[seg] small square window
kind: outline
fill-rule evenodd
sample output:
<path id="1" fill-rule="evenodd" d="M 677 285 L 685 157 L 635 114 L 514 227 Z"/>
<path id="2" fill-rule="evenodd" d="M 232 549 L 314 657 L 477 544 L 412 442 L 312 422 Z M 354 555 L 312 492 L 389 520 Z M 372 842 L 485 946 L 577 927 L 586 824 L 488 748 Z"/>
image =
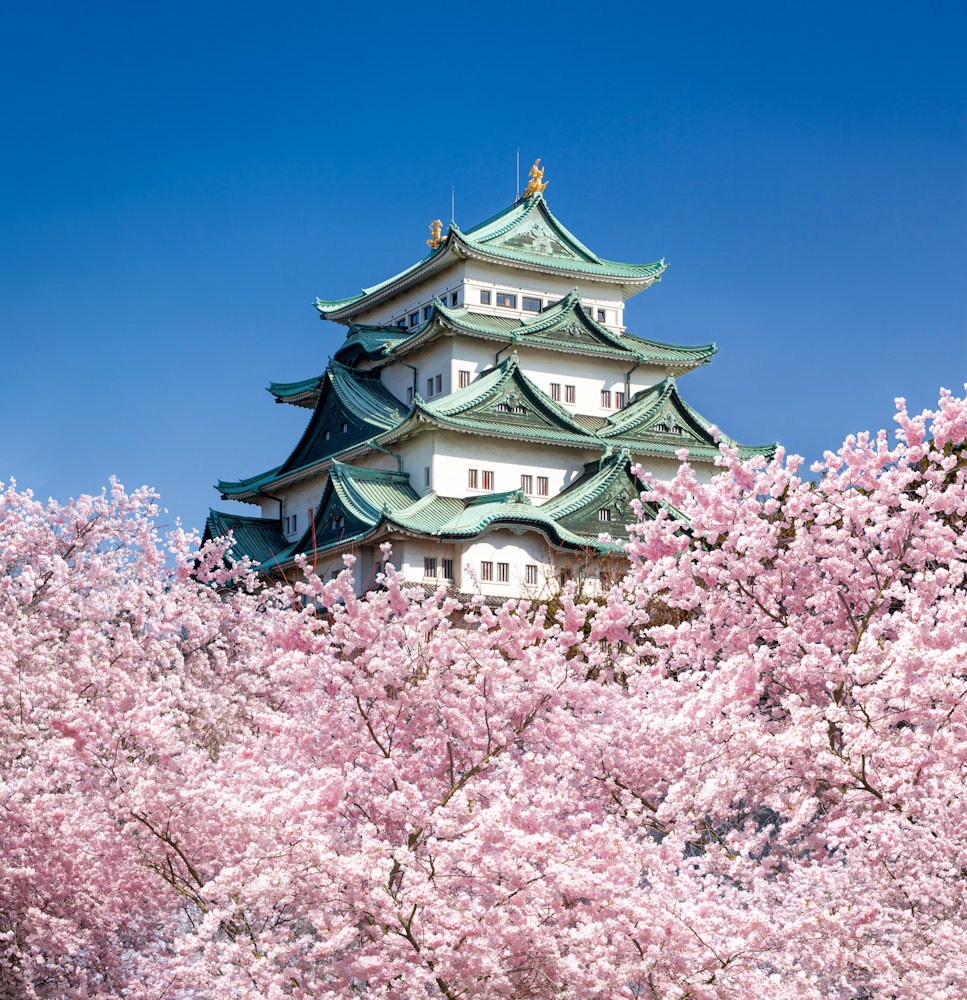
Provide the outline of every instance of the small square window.
<path id="1" fill-rule="evenodd" d="M 623 409 L 625 405 L 626 396 L 624 391 L 615 392 L 615 408 L 619 409 Z"/>
<path id="2" fill-rule="evenodd" d="M 478 469 L 468 469 L 468 488 L 474 490 L 478 489 L 479 478 Z"/>
<path id="3" fill-rule="evenodd" d="M 424 321 L 430 320 L 429 319 L 432 311 L 432 307 L 428 306 L 423 308 L 423 317 Z"/>
<path id="4" fill-rule="evenodd" d="M 492 561 L 482 561 L 480 565 L 481 567 L 480 577 L 482 581 L 492 581 L 494 577 L 494 565 Z"/>
<path id="5" fill-rule="evenodd" d="M 597 320 L 600 322 L 606 322 L 606 310 L 598 308 L 596 314 Z"/>
<path id="6" fill-rule="evenodd" d="M 480 290 L 480 300 L 481 304 L 491 304 L 491 290 Z"/>
<path id="7" fill-rule="evenodd" d="M 414 312 L 409 315 L 409 325 L 412 327 L 418 325 L 419 321 L 419 312 Z"/>
<path id="8" fill-rule="evenodd" d="M 517 305 L 517 299 L 516 295 L 498 292 L 496 295 L 496 306 L 501 307 L 516 309 Z"/>
<path id="9" fill-rule="evenodd" d="M 482 470 L 481 477 L 482 475 L 482 486 L 483 490 L 494 491 L 494 472 L 490 470 Z"/>
<path id="10" fill-rule="evenodd" d="M 521 474 L 521 489 L 524 493 L 530 495 L 533 491 L 533 476 L 529 474 Z"/>
<path id="11" fill-rule="evenodd" d="M 465 388 L 470 385 L 471 377 L 471 372 L 468 370 L 460 370 L 458 374 L 458 380 L 459 388 Z"/>
<path id="12" fill-rule="evenodd" d="M 543 303 L 541 299 L 529 297 L 522 297 L 522 307 L 524 311 L 541 312 Z"/>
<path id="13" fill-rule="evenodd" d="M 542 496 L 547 496 L 549 491 L 549 480 L 547 476 L 537 476 L 537 495 Z"/>
<path id="14" fill-rule="evenodd" d="M 452 580 L 454 576 L 453 569 L 453 559 L 442 559 L 442 574 L 445 579 Z"/>
<path id="15" fill-rule="evenodd" d="M 537 566 L 533 564 L 528 564 L 525 568 L 525 584 L 533 586 L 537 584 Z"/>
<path id="16" fill-rule="evenodd" d="M 497 562 L 497 582 L 504 583 L 509 582 L 509 563 Z"/>
<path id="17" fill-rule="evenodd" d="M 561 384 L 557 383 L 551 383 L 550 388 L 550 392 L 552 400 L 560 402 L 561 398 Z"/>
<path id="18" fill-rule="evenodd" d="M 565 402 L 573 405 L 576 401 L 576 387 L 573 385 L 565 385 Z"/>
<path id="19" fill-rule="evenodd" d="M 601 390 L 601 406 L 604 408 L 611 408 L 611 390 Z"/>
<path id="20" fill-rule="evenodd" d="M 428 577 L 435 577 L 437 572 L 437 559 L 434 557 L 425 557 L 424 562 L 424 574 Z"/>
<path id="21" fill-rule="evenodd" d="M 611 510 L 608 508 L 600 508 L 597 513 L 598 520 L 602 522 L 611 522 Z"/>
<path id="22" fill-rule="evenodd" d="M 459 293 L 453 292 L 450 297 L 450 303 L 451 307 L 457 307 L 459 300 Z"/>

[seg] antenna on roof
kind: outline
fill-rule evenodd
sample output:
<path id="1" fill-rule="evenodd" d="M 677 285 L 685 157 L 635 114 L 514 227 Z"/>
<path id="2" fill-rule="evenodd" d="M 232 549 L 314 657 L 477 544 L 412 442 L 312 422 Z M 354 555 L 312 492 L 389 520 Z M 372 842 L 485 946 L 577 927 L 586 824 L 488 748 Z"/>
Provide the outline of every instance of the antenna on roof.
<path id="1" fill-rule="evenodd" d="M 516 156 L 516 176 L 515 199 L 515 204 L 520 198 L 520 149 L 518 146 Z"/>
<path id="2" fill-rule="evenodd" d="M 452 185 L 451 190 L 451 226 L 455 221 L 455 185 Z"/>

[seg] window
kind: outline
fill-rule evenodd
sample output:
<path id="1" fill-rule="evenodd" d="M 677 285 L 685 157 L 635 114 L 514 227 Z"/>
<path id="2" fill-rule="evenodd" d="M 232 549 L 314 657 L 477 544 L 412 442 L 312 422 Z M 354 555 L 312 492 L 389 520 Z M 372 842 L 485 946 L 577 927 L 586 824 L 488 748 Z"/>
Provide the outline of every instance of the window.
<path id="1" fill-rule="evenodd" d="M 458 305 L 459 297 L 459 293 L 453 292 L 450 297 L 450 303 L 451 307 L 455 307 Z"/>
<path id="2" fill-rule="evenodd" d="M 509 563 L 497 562 L 497 582 L 504 583 L 509 582 Z"/>
<path id="3" fill-rule="evenodd" d="M 442 559 L 442 574 L 445 579 L 452 580 L 454 575 L 453 572 L 453 559 Z"/>
<path id="4" fill-rule="evenodd" d="M 563 588 L 572 577 L 572 573 L 570 567 L 566 567 L 561 570 L 558 577 L 560 586 Z"/>
<path id="5" fill-rule="evenodd" d="M 509 403 L 505 402 L 499 403 L 497 408 L 499 412 L 507 413 L 511 412 L 511 407 Z"/>
<path id="6" fill-rule="evenodd" d="M 491 304 L 491 290 L 480 290 L 480 300 L 481 304 Z"/>
<path id="7" fill-rule="evenodd" d="M 435 577 L 437 572 L 437 561 L 435 557 L 425 557 L 424 562 L 424 574 L 428 577 Z"/>
<path id="8" fill-rule="evenodd" d="M 533 564 L 528 564 L 525 568 L 525 583 L 532 586 L 537 584 L 537 566 Z"/>
<path id="9" fill-rule="evenodd" d="M 323 436 L 325 441 L 329 441 L 331 438 L 331 431 L 327 429 L 325 431 Z"/>
<path id="10" fill-rule="evenodd" d="M 551 383 L 550 388 L 550 392 L 552 400 L 560 402 L 561 398 L 561 384 L 557 383 Z"/>
<path id="11" fill-rule="evenodd" d="M 424 483 L 425 487 L 429 487 L 431 483 L 431 467 L 427 466 L 424 469 Z"/>
<path id="12" fill-rule="evenodd" d="M 343 435 L 348 432 L 348 422 L 341 422 L 340 431 Z"/>
<path id="13" fill-rule="evenodd" d="M 517 305 L 517 299 L 516 295 L 498 292 L 496 295 L 496 306 L 516 309 Z"/>
<path id="14" fill-rule="evenodd" d="M 430 320 L 429 319 L 432 311 L 432 307 L 428 306 L 423 308 L 423 317 L 424 321 Z"/>
<path id="15" fill-rule="evenodd" d="M 606 310 L 598 308 L 597 311 L 597 320 L 601 322 L 606 322 Z"/>
<path id="16" fill-rule="evenodd" d="M 471 372 L 468 370 L 460 370 L 458 374 L 458 382 L 459 388 L 465 388 L 470 385 L 471 377 Z"/>
<path id="17" fill-rule="evenodd" d="M 480 573 L 480 577 L 482 581 L 492 581 L 493 579 L 494 565 L 492 561 L 482 561 L 480 565 L 481 572 Z"/>
<path id="18" fill-rule="evenodd" d="M 623 409 L 625 406 L 625 402 L 626 396 L 624 391 L 615 391 L 615 408 L 619 409 Z"/>
<path id="19" fill-rule="evenodd" d="M 601 390 L 601 406 L 604 408 L 611 408 L 612 403 L 611 398 L 612 395 L 610 390 Z"/>
<path id="20" fill-rule="evenodd" d="M 529 474 L 521 474 L 521 490 L 528 495 L 533 492 L 533 476 Z"/>
<path id="21" fill-rule="evenodd" d="M 611 510 L 608 508 L 602 508 L 598 510 L 597 515 L 598 520 L 602 522 L 611 522 Z"/>
<path id="22" fill-rule="evenodd" d="M 573 385 L 565 385 L 565 402 L 573 405 L 576 401 L 576 387 Z"/>
<path id="23" fill-rule="evenodd" d="M 468 469 L 468 488 L 474 490 L 478 489 L 479 476 L 477 469 Z"/>
<path id="24" fill-rule="evenodd" d="M 482 470 L 481 477 L 482 475 L 482 486 L 483 490 L 494 491 L 494 472 L 491 470 Z"/>
<path id="25" fill-rule="evenodd" d="M 442 374 L 437 374 L 434 379 L 435 391 L 438 394 L 442 392 Z"/>
<path id="26" fill-rule="evenodd" d="M 419 321 L 419 312 L 414 312 L 409 315 L 409 325 L 412 327 L 418 325 Z"/>
<path id="27" fill-rule="evenodd" d="M 414 390 L 412 386 L 409 386 L 406 391 L 406 398 L 407 404 L 412 405 L 414 398 Z"/>
<path id="28" fill-rule="evenodd" d="M 432 377 L 426 379 L 426 387 L 427 399 L 433 395 L 433 383 L 434 381 Z"/>
<path id="29" fill-rule="evenodd" d="M 547 496 L 549 489 L 549 481 L 547 476 L 537 476 L 537 495 L 542 496 Z"/>
<path id="30" fill-rule="evenodd" d="M 285 534 L 295 533 L 297 530 L 297 514 L 293 514 L 285 517 L 284 520 L 284 530 Z"/>
<path id="31" fill-rule="evenodd" d="M 519 404 L 514 406 L 513 411 L 515 414 L 526 415 L 527 411 L 526 407 Z"/>
<path id="32" fill-rule="evenodd" d="M 541 312 L 543 303 L 541 299 L 529 297 L 522 297 L 522 307 L 524 311 Z"/>

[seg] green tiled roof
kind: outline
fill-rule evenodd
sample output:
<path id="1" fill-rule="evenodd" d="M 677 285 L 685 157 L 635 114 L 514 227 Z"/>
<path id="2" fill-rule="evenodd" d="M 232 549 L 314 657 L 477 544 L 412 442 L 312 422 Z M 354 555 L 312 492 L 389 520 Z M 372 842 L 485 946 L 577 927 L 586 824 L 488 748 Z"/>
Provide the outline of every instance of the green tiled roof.
<path id="1" fill-rule="evenodd" d="M 325 461 L 398 424 L 405 418 L 408 408 L 383 385 L 378 372 L 357 370 L 333 361 L 324 376 L 314 412 L 298 444 L 283 464 L 258 476 L 235 482 L 219 481 L 217 487 L 225 498 L 255 501 L 261 492 L 282 478 Z"/>
<path id="2" fill-rule="evenodd" d="M 262 563 L 274 557 L 286 549 L 288 545 L 282 533 L 280 522 L 274 519 L 242 516 L 211 509 L 207 518 L 203 540 L 205 541 L 225 535 L 231 530 L 235 539 L 228 552 L 229 557 L 237 561 L 247 557 L 256 563 Z"/>
<path id="3" fill-rule="evenodd" d="M 614 447 L 624 447 L 635 453 L 673 457 L 684 447 L 692 457 L 713 460 L 719 455 L 719 442 L 738 448 L 742 457 L 773 453 L 776 445 L 741 446 L 726 434 L 713 435 L 710 423 L 681 398 L 674 378 L 670 377 L 637 394 L 628 406 L 608 418 L 595 432 L 601 440 L 612 443 Z"/>
<path id="4" fill-rule="evenodd" d="M 408 419 L 380 439 L 388 441 L 408 432 L 417 424 L 428 422 L 442 427 L 515 439 L 547 441 L 583 447 L 598 445 L 564 407 L 552 400 L 522 373 L 517 355 L 513 353 L 494 368 L 483 374 L 468 386 L 438 400 L 426 401 L 418 396 Z"/>
<path id="5" fill-rule="evenodd" d="M 335 355 L 336 360 L 345 363 L 351 363 L 362 357 L 372 360 L 383 356 L 399 344 L 411 338 L 413 332 L 394 326 L 363 325 L 351 323 L 346 339 Z"/>
<path id="6" fill-rule="evenodd" d="M 452 222 L 443 244 L 403 271 L 350 297 L 334 300 L 317 299 L 315 305 L 323 318 L 344 321 L 376 302 L 423 279 L 460 259 L 474 258 L 621 285 L 633 293 L 659 280 L 666 266 L 663 260 L 644 264 L 628 264 L 607 260 L 596 255 L 577 239 L 552 215 L 541 193 L 518 202 L 482 223 L 464 232 Z"/>
<path id="7" fill-rule="evenodd" d="M 313 408 L 318 397 L 320 389 L 326 377 L 325 373 L 322 375 L 296 382 L 288 383 L 271 382 L 267 388 L 270 393 L 275 397 L 277 403 L 288 403 L 309 408 Z"/>

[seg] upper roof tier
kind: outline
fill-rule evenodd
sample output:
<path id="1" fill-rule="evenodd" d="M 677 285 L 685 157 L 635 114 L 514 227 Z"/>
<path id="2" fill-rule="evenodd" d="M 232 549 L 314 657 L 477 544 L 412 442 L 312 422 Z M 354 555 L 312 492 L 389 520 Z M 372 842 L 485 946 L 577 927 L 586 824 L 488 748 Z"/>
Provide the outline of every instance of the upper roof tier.
<path id="1" fill-rule="evenodd" d="M 459 261 L 472 259 L 521 270 L 549 273 L 572 279 L 600 282 L 620 287 L 624 300 L 659 280 L 666 266 L 664 260 L 645 264 L 628 264 L 607 260 L 596 255 L 568 231 L 551 213 L 542 194 L 537 192 L 463 233 L 452 221 L 445 240 L 424 258 L 398 274 L 353 296 L 336 300 L 316 300 L 316 307 L 324 319 L 347 322 L 376 305 L 428 279 Z"/>

